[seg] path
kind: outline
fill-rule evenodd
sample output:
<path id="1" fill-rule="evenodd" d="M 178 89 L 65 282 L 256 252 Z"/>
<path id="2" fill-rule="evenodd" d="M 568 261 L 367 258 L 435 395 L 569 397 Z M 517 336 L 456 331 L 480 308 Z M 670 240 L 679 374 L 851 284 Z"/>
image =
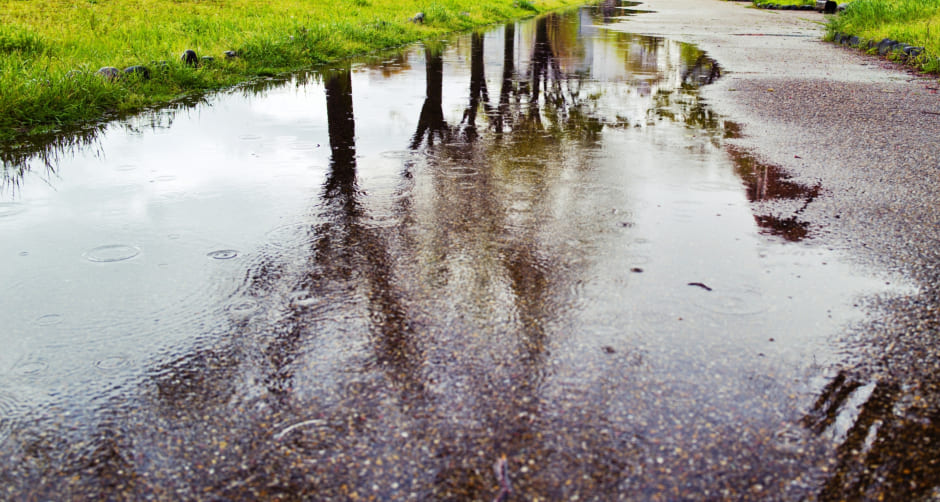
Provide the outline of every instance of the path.
<path id="1" fill-rule="evenodd" d="M 806 206 L 799 217 L 811 225 L 816 242 L 842 251 L 862 267 L 883 271 L 886 280 L 911 279 L 919 289 L 917 293 L 868 305 L 871 321 L 843 335 L 858 347 L 853 363 L 848 363 L 818 404 L 831 412 L 847 404 L 849 394 L 863 388 L 871 392 L 840 450 L 840 456 L 822 498 L 860 497 L 877 499 L 878 493 L 896 497 L 937 495 L 931 485 L 940 479 L 937 411 L 940 406 L 940 358 L 938 345 L 940 236 L 940 97 L 936 78 L 928 78 L 874 56 L 822 42 L 824 15 L 812 12 L 757 10 L 740 3 L 705 0 L 651 0 L 638 8 L 657 11 L 627 19 L 618 28 L 626 31 L 662 36 L 695 43 L 723 65 L 725 77 L 705 89 L 705 96 L 715 110 L 742 126 L 743 137 L 733 142 L 758 158 L 788 170 L 798 181 L 822 187 L 822 195 Z"/>

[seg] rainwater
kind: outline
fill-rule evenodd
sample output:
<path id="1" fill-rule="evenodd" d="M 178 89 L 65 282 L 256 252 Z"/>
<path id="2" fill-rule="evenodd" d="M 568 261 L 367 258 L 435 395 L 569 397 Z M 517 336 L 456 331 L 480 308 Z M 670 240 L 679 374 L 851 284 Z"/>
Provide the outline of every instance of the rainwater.
<path id="1" fill-rule="evenodd" d="M 6 162 L 0 199 L 0 478 L 5 498 L 432 500 L 493 499 L 504 485 L 521 499 L 671 499 L 775 494 L 800 499 L 816 486 L 831 444 L 800 424 L 825 381 L 827 364 L 842 357 L 831 337 L 860 317 L 852 306 L 859 296 L 881 290 L 881 281 L 854 272 L 834 252 L 812 245 L 812 229 L 798 213 L 820 193 L 724 144 L 738 129 L 710 111 L 698 90 L 721 76 L 721 65 L 691 45 L 617 31 L 617 17 L 628 13 L 611 2 L 563 15 L 554 15 L 306 72 L 268 79 L 121 121 Z M 492 469 L 505 457 L 505 477 Z"/>

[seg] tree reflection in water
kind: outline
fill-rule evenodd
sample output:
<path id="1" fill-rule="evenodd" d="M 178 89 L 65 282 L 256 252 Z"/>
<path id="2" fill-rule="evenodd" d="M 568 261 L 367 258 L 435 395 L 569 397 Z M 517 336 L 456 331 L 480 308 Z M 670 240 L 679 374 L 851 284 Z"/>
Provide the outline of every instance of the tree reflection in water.
<path id="1" fill-rule="evenodd" d="M 427 135 L 427 144 L 433 147 L 435 136 L 442 141 L 447 139 L 449 131 L 442 108 L 443 64 L 441 48 L 429 45 L 425 47 L 426 69 L 426 97 L 420 113 L 417 129 L 412 139 L 411 148 L 418 149 Z"/>
<path id="2" fill-rule="evenodd" d="M 443 47 L 430 45 L 424 49 L 426 91 L 414 131 L 401 145 L 409 148 L 389 223 L 375 223 L 373 197 L 360 187 L 364 169 L 357 155 L 352 73 L 348 66 L 322 72 L 330 156 L 322 189 L 312 197 L 302 247 L 295 255 L 265 257 L 251 267 L 243 295 L 263 306 L 257 315 L 201 336 L 197 348 L 159 360 L 137 386 L 99 403 L 94 425 L 79 438 L 57 430 L 17 431 L 4 452 L 15 460 L 0 480 L 16 492 L 43 497 L 114 499 L 390 499 L 459 500 L 490 498 L 496 492 L 492 462 L 506 455 L 515 491 L 525 496 L 557 499 L 618 493 L 632 499 L 662 496 L 661 485 L 682 474 L 690 494 L 750 487 L 755 478 L 783 485 L 801 468 L 791 455 L 731 433 L 732 423 L 698 436 L 698 417 L 674 417 L 659 407 L 671 388 L 639 389 L 645 371 L 640 353 L 616 356 L 612 347 L 597 358 L 602 377 L 584 387 L 575 367 L 564 367 L 566 343 L 579 335 L 577 294 L 589 272 L 594 229 L 576 228 L 579 192 L 563 200 L 570 171 L 584 170 L 607 129 L 644 127 L 661 118 L 720 139 L 727 127 L 699 101 L 696 89 L 720 76 L 720 66 L 692 47 L 618 32 L 605 32 L 603 41 L 624 51 L 617 70 L 632 78 L 642 110 L 635 114 L 605 108 L 603 92 L 589 90 L 594 67 L 580 66 L 590 51 L 578 37 L 579 24 L 561 15 L 536 20 L 527 34 L 514 24 L 504 27 L 498 101 L 491 102 L 485 74 L 485 35 L 470 36 L 468 85 L 449 123 L 445 112 Z M 940 445 L 932 423 L 895 418 L 899 385 L 877 383 L 842 443 L 838 467 L 819 497 L 833 499 L 853 493 L 869 493 L 882 473 L 911 472 L 914 484 L 897 492 L 923 496 L 935 475 L 929 448 L 897 456 L 892 437 L 921 435 Z M 803 423 L 808 430 L 825 435 L 862 383 L 844 376 L 832 382 Z M 808 203 L 816 192 L 799 190 L 765 172 L 741 170 L 752 199 L 791 198 Z M 671 470 L 655 460 L 701 439 L 710 448 Z M 726 445 L 744 443 L 750 448 L 739 459 L 750 467 L 709 463 Z M 598 13 L 606 19 L 618 13 L 610 1 Z M 553 230 L 578 244 L 545 238 Z M 662 433 L 674 420 L 689 429 Z M 517 48 L 529 59 L 516 61 Z M 868 464 L 854 461 L 862 451 Z"/>

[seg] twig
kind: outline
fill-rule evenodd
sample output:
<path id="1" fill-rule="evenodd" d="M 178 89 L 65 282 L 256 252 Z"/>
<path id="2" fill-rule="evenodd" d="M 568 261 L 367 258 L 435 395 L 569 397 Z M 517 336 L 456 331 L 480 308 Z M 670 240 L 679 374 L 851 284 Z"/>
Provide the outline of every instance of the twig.
<path id="1" fill-rule="evenodd" d="M 498 459 L 494 465 L 494 470 L 500 485 L 500 489 L 495 498 L 494 497 L 494 502 L 506 502 L 512 491 L 509 479 L 508 468 L 508 463 L 505 455 L 502 455 L 499 460 Z"/>
<path id="2" fill-rule="evenodd" d="M 298 428 L 303 427 L 310 425 L 323 425 L 326 421 L 319 419 L 310 419 L 312 420 L 303 421 L 292 425 L 282 430 L 273 436 L 273 440 L 280 440 L 290 432 Z"/>

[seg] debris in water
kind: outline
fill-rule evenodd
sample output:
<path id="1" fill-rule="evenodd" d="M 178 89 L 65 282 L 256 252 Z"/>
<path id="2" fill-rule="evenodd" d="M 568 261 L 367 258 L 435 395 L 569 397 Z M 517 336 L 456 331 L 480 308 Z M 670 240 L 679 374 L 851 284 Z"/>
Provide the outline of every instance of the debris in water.
<path id="1" fill-rule="evenodd" d="M 712 291 L 712 288 L 700 282 L 691 282 L 687 284 L 690 286 L 696 286 L 704 289 L 707 291 Z"/>

